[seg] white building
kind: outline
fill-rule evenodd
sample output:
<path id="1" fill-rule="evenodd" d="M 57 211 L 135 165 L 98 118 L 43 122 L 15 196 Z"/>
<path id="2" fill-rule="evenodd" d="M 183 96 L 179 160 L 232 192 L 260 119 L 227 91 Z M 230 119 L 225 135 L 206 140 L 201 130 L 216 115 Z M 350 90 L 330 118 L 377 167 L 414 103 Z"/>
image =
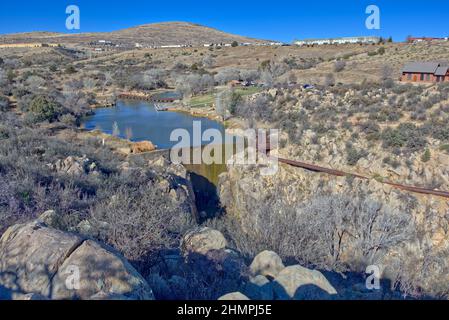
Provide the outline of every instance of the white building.
<path id="1" fill-rule="evenodd" d="M 162 45 L 164 46 L 160 46 L 160 48 L 180 48 L 187 47 L 187 45 Z"/>
<path id="2" fill-rule="evenodd" d="M 297 40 L 293 43 L 299 46 L 314 45 L 347 44 L 376 44 L 381 41 L 381 37 L 367 36 L 360 37 L 343 37 L 337 38 L 317 39 L 313 39 Z"/>

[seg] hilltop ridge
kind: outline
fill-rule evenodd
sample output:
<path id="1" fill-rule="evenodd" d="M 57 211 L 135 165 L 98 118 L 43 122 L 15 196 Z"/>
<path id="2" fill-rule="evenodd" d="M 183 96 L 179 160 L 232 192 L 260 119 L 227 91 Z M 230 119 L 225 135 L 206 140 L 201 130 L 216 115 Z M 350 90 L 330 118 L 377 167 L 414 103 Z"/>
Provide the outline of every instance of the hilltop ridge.
<path id="1" fill-rule="evenodd" d="M 179 22 L 167 22 L 146 24 L 110 32 L 105 32 L 83 33 L 72 34 L 48 32 L 30 32 L 4 35 L 0 35 L 0 44 L 29 43 L 35 42 L 67 44 L 84 44 L 100 40 L 106 40 L 125 45 L 130 45 L 134 46 L 137 43 L 148 46 L 161 46 L 181 44 L 184 45 L 201 45 L 209 43 L 230 43 L 234 41 L 245 43 L 243 42 L 259 43 L 264 41 L 262 40 L 224 32 L 210 27 L 192 23 Z"/>

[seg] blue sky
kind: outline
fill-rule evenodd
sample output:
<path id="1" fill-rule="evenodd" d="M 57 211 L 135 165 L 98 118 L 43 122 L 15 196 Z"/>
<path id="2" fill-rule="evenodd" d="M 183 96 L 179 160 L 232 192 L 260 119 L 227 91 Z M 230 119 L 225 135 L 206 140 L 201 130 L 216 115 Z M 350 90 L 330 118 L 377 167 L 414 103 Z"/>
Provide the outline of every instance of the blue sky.
<path id="1" fill-rule="evenodd" d="M 47 31 L 70 32 L 65 29 L 65 8 L 70 4 L 79 5 L 81 13 L 81 32 L 110 31 L 142 24 L 166 21 L 188 21 L 213 27 L 224 31 L 259 38 L 289 42 L 295 39 L 325 37 L 371 35 L 392 36 L 396 40 L 404 40 L 408 35 L 421 36 L 449 36 L 449 0 L 443 0 L 361 0 L 283 1 L 241 0 L 237 1 L 189 0 L 180 1 L 176 0 L 134 0 L 118 1 L 88 0 L 22 1 L 18 0 L 12 1 L 2 0 L 0 4 L 0 33 L 11 33 L 33 31 Z M 369 4 L 376 4 L 381 10 L 381 30 L 367 30 L 365 26 L 366 15 L 365 10 Z"/>

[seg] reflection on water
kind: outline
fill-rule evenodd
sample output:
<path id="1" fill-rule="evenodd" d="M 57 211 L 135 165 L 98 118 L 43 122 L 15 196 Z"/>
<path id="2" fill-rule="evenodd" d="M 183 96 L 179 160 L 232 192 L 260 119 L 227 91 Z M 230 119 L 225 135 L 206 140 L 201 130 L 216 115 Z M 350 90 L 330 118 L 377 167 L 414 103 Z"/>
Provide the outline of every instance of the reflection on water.
<path id="1" fill-rule="evenodd" d="M 221 156 L 219 157 L 221 160 L 211 164 L 184 164 L 185 167 L 190 171 L 200 175 L 207 178 L 212 184 L 217 185 L 219 179 L 219 175 L 227 170 L 226 162 L 235 152 L 235 144 L 224 144 L 220 146 L 216 146 L 217 148 L 221 148 Z M 190 158 L 193 159 L 193 152 L 204 152 L 204 147 L 200 148 L 195 148 L 190 150 L 191 154 Z M 214 155 L 214 150 L 210 154 L 212 158 Z"/>
<path id="2" fill-rule="evenodd" d="M 119 136 L 123 138 L 129 138 L 133 141 L 149 140 L 160 149 L 167 149 L 176 145 L 178 141 L 170 141 L 170 136 L 174 129 L 185 129 L 189 132 L 191 139 L 191 146 L 196 147 L 207 142 L 199 143 L 193 140 L 193 121 L 201 121 L 201 133 L 207 129 L 219 129 L 223 136 L 224 132 L 223 125 L 215 121 L 205 118 L 194 117 L 187 114 L 167 111 L 161 112 L 156 111 L 153 104 L 143 101 L 118 101 L 116 107 L 110 108 L 100 108 L 95 110 L 95 114 L 84 119 L 84 125 L 87 130 L 99 129 L 105 133 L 112 134 L 114 123 L 117 124 Z"/>
<path id="3" fill-rule="evenodd" d="M 131 141 L 137 141 L 148 140 L 157 145 L 159 149 L 169 149 L 178 143 L 170 140 L 170 135 L 174 129 L 186 129 L 193 140 L 193 121 L 201 121 L 201 134 L 206 130 L 211 128 L 219 130 L 223 136 L 225 131 L 223 125 L 218 122 L 205 118 L 194 117 L 184 113 L 179 113 L 167 111 L 161 112 L 156 111 L 153 104 L 145 101 L 117 101 L 117 106 L 112 108 L 100 108 L 95 110 L 95 114 L 85 118 L 83 124 L 87 130 L 99 129 L 105 133 L 112 134 L 114 123 L 118 126 L 120 137 L 128 139 L 131 131 Z M 226 170 L 225 160 L 224 156 L 226 152 L 223 147 L 223 159 L 220 163 L 210 164 L 185 165 L 188 170 L 197 174 L 205 178 L 215 186 L 218 181 L 218 176 Z M 197 143 L 191 141 L 193 147 L 198 147 Z M 203 141 L 202 145 L 209 141 Z"/>
<path id="4" fill-rule="evenodd" d="M 186 129 L 193 140 L 193 121 L 201 121 L 201 134 L 208 129 L 218 129 L 224 138 L 225 131 L 223 125 L 210 119 L 194 117 L 183 113 L 169 112 L 157 112 L 152 104 L 146 102 L 124 101 L 118 101 L 117 106 L 113 108 L 105 108 L 97 109 L 95 114 L 85 119 L 84 124 L 85 128 L 90 130 L 95 129 L 99 129 L 106 133 L 112 134 L 115 122 L 119 130 L 119 136 L 123 138 L 129 138 L 134 141 L 148 140 L 152 142 L 160 149 L 168 149 L 178 144 L 177 142 L 170 141 L 170 136 L 173 130 L 178 129 Z M 191 173 L 191 178 L 196 198 L 196 202 L 199 212 L 204 212 L 207 217 L 214 216 L 219 210 L 220 206 L 216 188 L 220 174 L 226 171 L 226 163 L 227 157 L 231 156 L 234 148 L 228 146 L 227 153 L 225 145 L 215 146 L 222 149 L 222 159 L 219 163 L 207 164 L 185 164 L 186 169 Z M 193 150 L 202 151 L 201 145 L 209 143 L 205 141 L 198 143 L 195 141 L 191 141 L 191 145 L 195 148 L 190 149 L 190 156 L 193 160 Z"/>
<path id="5" fill-rule="evenodd" d="M 160 149 L 168 149 L 178 144 L 177 141 L 170 141 L 170 135 L 174 129 L 186 129 L 193 140 L 193 121 L 201 121 L 201 134 L 208 129 L 218 129 L 223 137 L 225 131 L 223 125 L 210 119 L 194 117 L 183 113 L 169 112 L 157 112 L 152 104 L 147 102 L 125 101 L 118 101 L 117 106 L 113 108 L 103 108 L 97 109 L 95 114 L 85 119 L 84 124 L 85 128 L 90 130 L 99 129 L 106 133 L 111 134 L 115 123 L 117 124 L 120 138 L 129 138 L 133 141 L 149 140 Z M 216 188 L 219 179 L 219 175 L 227 170 L 226 161 L 235 151 L 235 145 L 231 142 L 216 147 L 222 150 L 222 158 L 219 163 L 207 164 L 184 164 L 190 175 L 195 194 L 198 211 L 206 215 L 202 218 L 214 217 L 221 210 Z M 201 153 L 204 149 L 203 145 L 210 141 L 199 142 L 191 141 L 193 148 L 189 149 L 191 160 L 195 149 Z"/>

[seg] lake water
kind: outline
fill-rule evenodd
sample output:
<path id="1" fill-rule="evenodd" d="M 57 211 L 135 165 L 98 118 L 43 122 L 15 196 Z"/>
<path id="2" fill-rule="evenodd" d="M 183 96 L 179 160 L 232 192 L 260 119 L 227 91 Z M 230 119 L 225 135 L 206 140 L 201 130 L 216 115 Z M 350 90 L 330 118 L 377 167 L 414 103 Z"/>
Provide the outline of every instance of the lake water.
<path id="1" fill-rule="evenodd" d="M 178 129 L 186 129 L 193 140 L 193 131 L 194 121 L 199 121 L 201 125 L 201 135 L 207 129 L 218 129 L 224 138 L 225 131 L 224 127 L 221 123 L 205 118 L 194 117 L 184 113 L 173 112 L 167 111 L 157 112 L 152 104 L 147 102 L 133 101 L 122 100 L 124 101 L 118 101 L 116 107 L 96 109 L 94 115 L 85 118 L 83 122 L 84 127 L 89 130 L 98 129 L 110 135 L 113 131 L 113 126 L 116 122 L 120 132 L 119 137 L 126 138 L 128 132 L 132 131 L 131 141 L 138 141 L 149 140 L 160 149 L 168 149 L 178 144 L 178 141 L 170 141 L 170 136 L 173 130 Z M 216 188 L 219 179 L 219 175 L 227 170 L 224 159 L 222 163 L 204 164 L 183 164 L 191 174 L 191 178 L 196 198 L 196 202 L 199 212 L 205 212 L 209 218 L 213 216 L 218 212 L 220 206 Z M 192 147 L 200 147 L 209 141 L 196 142 L 191 141 Z M 221 145 L 223 155 L 226 153 L 224 149 L 226 145 Z"/>
<path id="2" fill-rule="evenodd" d="M 206 141 L 193 141 L 193 127 L 194 121 L 200 122 L 201 126 L 201 134 L 207 129 L 218 129 L 224 135 L 225 130 L 223 124 L 206 118 L 194 117 L 184 113 L 165 111 L 156 111 L 153 104 L 143 101 L 133 101 L 123 100 L 117 102 L 116 107 L 108 108 L 100 108 L 95 110 L 95 114 L 84 119 L 83 124 L 85 128 L 89 130 L 97 129 L 112 135 L 114 123 L 117 123 L 120 137 L 127 138 L 127 133 L 131 132 L 131 141 L 138 141 L 149 140 L 160 149 L 169 149 L 176 145 L 178 141 L 170 141 L 170 136 L 174 129 L 185 129 L 189 132 L 191 139 L 191 146 L 198 147 L 208 142 Z"/>

